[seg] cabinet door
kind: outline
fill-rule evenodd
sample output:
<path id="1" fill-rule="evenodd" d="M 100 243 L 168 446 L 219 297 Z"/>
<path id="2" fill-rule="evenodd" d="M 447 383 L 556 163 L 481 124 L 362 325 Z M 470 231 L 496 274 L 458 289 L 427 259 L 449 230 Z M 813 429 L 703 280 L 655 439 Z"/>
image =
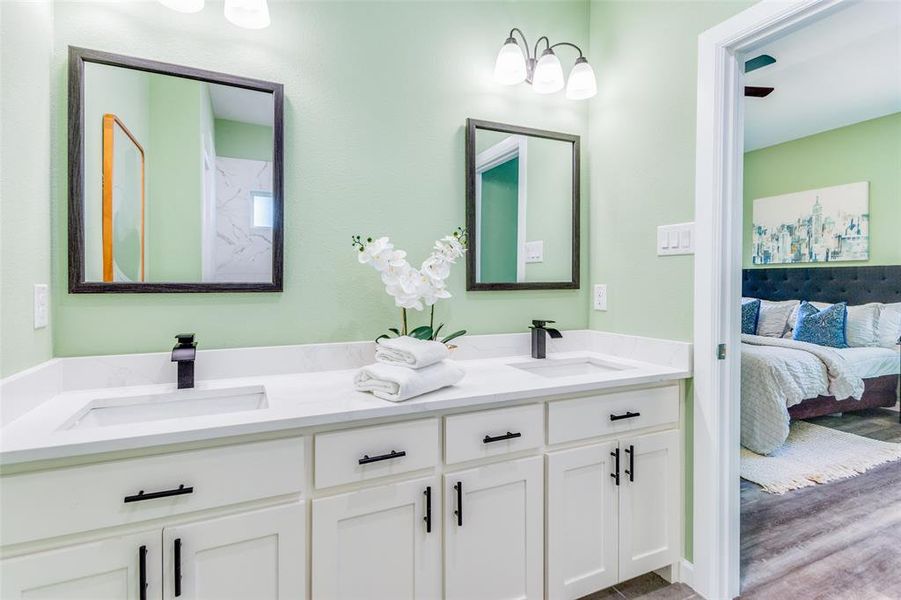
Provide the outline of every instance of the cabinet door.
<path id="1" fill-rule="evenodd" d="M 163 568 L 164 596 L 167 600 L 177 597 L 181 600 L 247 600 L 292 600 L 305 597 L 305 539 L 306 519 L 304 502 L 291 504 L 165 528 L 163 532 L 164 556 Z"/>
<path id="2" fill-rule="evenodd" d="M 612 455 L 617 447 L 616 441 L 552 453 L 547 456 L 547 590 L 549 599 L 574 599 L 611 586 L 618 582 L 618 487 L 614 478 L 615 460 Z"/>
<path id="3" fill-rule="evenodd" d="M 107 539 L 3 560 L 0 564 L 2 578 L 1 597 L 5 600 L 35 599 L 46 600 L 159 600 L 161 596 L 161 538 L 159 528 L 150 531 Z"/>
<path id="4" fill-rule="evenodd" d="M 438 477 L 429 477 L 362 490 L 314 500 L 312 514 L 312 598 L 327 600 L 390 600 L 439 598 L 441 591 L 441 493 Z"/>
<path id="5" fill-rule="evenodd" d="M 445 598 L 449 600 L 540 599 L 543 594 L 543 494 L 542 457 L 536 456 L 445 474 Z"/>
<path id="6" fill-rule="evenodd" d="M 678 431 L 667 431 L 621 441 L 620 532 L 620 566 L 619 579 L 624 580 L 665 566 L 677 561 L 679 557 L 679 532 L 682 508 L 680 486 L 680 435 Z"/>

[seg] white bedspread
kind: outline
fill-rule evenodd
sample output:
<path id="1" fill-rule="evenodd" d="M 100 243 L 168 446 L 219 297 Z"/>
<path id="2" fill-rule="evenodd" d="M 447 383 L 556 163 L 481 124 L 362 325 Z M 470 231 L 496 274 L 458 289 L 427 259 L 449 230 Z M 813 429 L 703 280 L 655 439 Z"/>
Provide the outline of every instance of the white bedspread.
<path id="1" fill-rule="evenodd" d="M 784 443 L 789 433 L 789 408 L 805 399 L 823 395 L 834 396 L 838 399 L 861 398 L 865 384 L 840 354 L 831 348 L 788 339 L 749 335 L 742 335 L 741 376 L 741 444 L 759 454 L 770 454 Z"/>

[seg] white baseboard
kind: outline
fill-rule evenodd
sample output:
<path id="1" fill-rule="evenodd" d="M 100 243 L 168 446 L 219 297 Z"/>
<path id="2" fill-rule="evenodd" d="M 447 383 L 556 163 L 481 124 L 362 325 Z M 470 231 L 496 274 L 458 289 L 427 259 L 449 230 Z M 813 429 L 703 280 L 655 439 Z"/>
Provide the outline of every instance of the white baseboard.
<path id="1" fill-rule="evenodd" d="M 687 559 L 682 559 L 680 566 L 679 580 L 683 583 L 694 589 L 694 567 L 693 563 L 686 560 Z"/>

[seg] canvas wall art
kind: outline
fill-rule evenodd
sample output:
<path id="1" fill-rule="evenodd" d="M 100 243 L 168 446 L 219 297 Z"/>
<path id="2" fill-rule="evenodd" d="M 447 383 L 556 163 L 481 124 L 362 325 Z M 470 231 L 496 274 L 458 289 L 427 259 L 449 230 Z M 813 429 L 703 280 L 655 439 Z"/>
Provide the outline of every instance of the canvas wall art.
<path id="1" fill-rule="evenodd" d="M 869 260 L 869 182 L 854 183 L 755 199 L 753 203 L 752 230 L 752 263 L 757 264 L 809 263 Z"/>

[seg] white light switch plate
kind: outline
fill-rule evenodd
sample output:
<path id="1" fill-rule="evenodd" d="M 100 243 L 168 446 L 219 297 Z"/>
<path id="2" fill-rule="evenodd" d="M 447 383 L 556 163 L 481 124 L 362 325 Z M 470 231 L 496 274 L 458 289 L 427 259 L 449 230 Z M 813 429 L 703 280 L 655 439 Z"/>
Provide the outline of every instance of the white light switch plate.
<path id="1" fill-rule="evenodd" d="M 533 241 L 524 243 L 525 259 L 525 263 L 538 263 L 543 262 L 543 241 Z"/>
<path id="2" fill-rule="evenodd" d="M 594 310 L 601 311 L 607 311 L 607 284 L 595 284 L 593 290 L 593 302 Z"/>
<path id="3" fill-rule="evenodd" d="M 34 329 L 38 329 L 47 327 L 49 322 L 49 289 L 47 284 L 35 284 L 33 288 L 33 301 Z"/>
<path id="4" fill-rule="evenodd" d="M 657 231 L 657 253 L 659 256 L 670 255 L 675 255 L 694 254 L 694 222 L 658 226 Z"/>

